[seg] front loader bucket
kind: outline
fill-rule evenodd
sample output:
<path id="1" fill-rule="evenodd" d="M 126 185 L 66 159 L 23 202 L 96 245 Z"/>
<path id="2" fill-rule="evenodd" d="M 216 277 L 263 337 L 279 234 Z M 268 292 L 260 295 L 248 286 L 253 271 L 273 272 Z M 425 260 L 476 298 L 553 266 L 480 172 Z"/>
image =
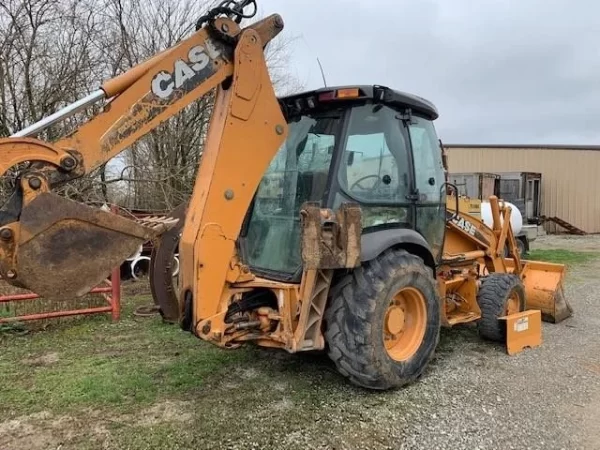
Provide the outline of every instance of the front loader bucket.
<path id="1" fill-rule="evenodd" d="M 573 311 L 565 297 L 563 284 L 565 273 L 565 266 L 560 264 L 556 264 L 537 261 L 523 261 L 523 266 L 522 279 L 525 287 L 526 299 L 526 309 L 540 309 L 542 316 L 542 320 L 546 322 L 557 323 L 571 316 Z"/>

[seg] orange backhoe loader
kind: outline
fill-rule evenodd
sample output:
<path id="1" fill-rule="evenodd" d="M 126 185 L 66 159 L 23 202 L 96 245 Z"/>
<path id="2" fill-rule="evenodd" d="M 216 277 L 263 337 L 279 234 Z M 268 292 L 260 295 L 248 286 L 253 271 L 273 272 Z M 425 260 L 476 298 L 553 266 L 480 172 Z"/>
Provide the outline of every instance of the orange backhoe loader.
<path id="1" fill-rule="evenodd" d="M 226 0 L 199 21 L 195 34 L 109 82 L 89 96 L 0 142 L 0 172 L 19 167 L 15 193 L 0 211 L 0 273 L 5 281 L 50 299 L 83 295 L 148 239 L 157 240 L 152 288 L 162 308 L 192 334 L 222 347 L 233 348 L 249 342 L 294 352 L 326 349 L 340 372 L 357 385 L 378 390 L 406 385 L 422 374 L 438 343 L 440 327 L 475 322 L 482 337 L 505 342 L 510 354 L 541 342 L 540 316 L 556 322 L 571 314 L 562 294 L 564 266 L 520 260 L 510 225 L 510 209 L 492 197 L 493 228 L 461 211 L 459 198 L 446 181 L 441 148 L 432 122 L 439 116 L 435 106 L 421 98 L 376 85 L 329 88 L 277 99 L 264 58 L 264 47 L 284 28 L 280 15 L 273 15 L 242 29 L 239 23 L 256 12 L 255 0 Z M 217 99 L 191 199 L 169 218 L 136 222 L 53 194 L 53 188 L 92 171 L 190 103 L 215 88 Z M 107 98 L 104 110 L 69 135 L 53 143 L 33 137 L 45 128 L 87 106 Z M 171 251 L 177 241 L 181 265 L 176 289 L 163 256 Z M 503 257 L 507 242 L 511 258 Z"/>

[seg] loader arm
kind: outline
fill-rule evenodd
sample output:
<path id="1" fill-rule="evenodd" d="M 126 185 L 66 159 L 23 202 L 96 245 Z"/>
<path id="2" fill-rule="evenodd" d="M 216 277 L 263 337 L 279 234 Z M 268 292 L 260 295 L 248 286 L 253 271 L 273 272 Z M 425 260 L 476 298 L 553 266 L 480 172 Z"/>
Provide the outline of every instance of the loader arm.
<path id="1" fill-rule="evenodd" d="M 450 206 L 448 214 L 452 214 L 447 223 L 447 236 L 444 248 L 444 259 L 448 261 L 457 261 L 479 259 L 484 259 L 489 272 L 504 273 L 508 271 L 507 261 L 504 256 L 505 248 L 508 248 L 509 254 L 512 259 L 510 267 L 512 271 L 518 274 L 522 272 L 522 263 L 517 249 L 516 242 L 510 220 L 512 209 L 508 206 L 500 205 L 498 197 L 492 196 L 490 202 L 493 220 L 492 229 L 475 217 L 460 211 L 456 214 Z"/>
<path id="2" fill-rule="evenodd" d="M 564 294 L 564 283 L 565 269 L 564 265 L 528 260 L 521 260 L 510 221 L 511 207 L 501 204 L 498 198 L 493 196 L 489 198 L 493 221 L 491 229 L 476 217 L 460 211 L 456 214 L 451 207 L 448 214 L 452 214 L 447 223 L 443 259 L 443 264 L 449 268 L 478 266 L 477 272 L 482 274 L 499 273 L 512 273 L 520 277 L 525 289 L 527 309 L 540 309 L 543 321 L 559 322 L 572 315 L 572 309 Z M 505 248 L 508 248 L 509 257 L 505 257 Z"/>
<path id="3" fill-rule="evenodd" d="M 11 284 L 29 289 L 46 298 L 60 298 L 84 294 L 108 275 L 112 267 L 119 264 L 143 242 L 155 237 L 174 225 L 173 221 L 148 220 L 137 222 L 63 198 L 52 192 L 52 188 L 88 173 L 105 163 L 187 105 L 216 88 L 215 104 L 198 176 L 189 208 L 180 251 L 182 263 L 182 281 L 188 295 L 200 297 L 197 291 L 198 282 L 203 283 L 207 293 L 214 294 L 223 284 L 243 217 L 265 169 L 287 135 L 287 126 L 275 95 L 265 62 L 264 46 L 284 28 L 280 15 L 272 15 L 242 30 L 238 23 L 244 15 L 243 8 L 252 0 L 228 1 L 209 12 L 196 32 L 186 39 L 118 77 L 108 81 L 100 89 L 84 99 L 8 138 L 0 140 L 0 171 L 3 176 L 10 168 L 19 167 L 16 189 L 9 201 L 0 210 L 0 275 Z M 53 123 L 102 98 L 110 99 L 103 111 L 66 137 L 51 143 L 31 137 Z M 210 265 L 205 265 L 206 251 L 217 253 Z"/>

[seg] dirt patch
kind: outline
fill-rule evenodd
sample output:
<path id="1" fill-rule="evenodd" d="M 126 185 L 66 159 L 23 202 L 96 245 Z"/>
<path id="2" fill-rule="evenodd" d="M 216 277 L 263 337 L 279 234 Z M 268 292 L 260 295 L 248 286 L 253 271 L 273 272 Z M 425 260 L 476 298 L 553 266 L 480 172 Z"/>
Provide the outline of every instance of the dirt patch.
<path id="1" fill-rule="evenodd" d="M 136 421 L 136 425 L 145 426 L 153 426 L 158 424 L 178 422 L 181 423 L 190 422 L 192 419 L 192 414 L 191 412 L 193 407 L 190 402 L 178 401 L 170 401 L 168 400 L 152 406 L 152 407 L 139 413 L 140 418 Z"/>
<path id="2" fill-rule="evenodd" d="M 135 280 L 131 280 L 123 281 L 121 285 L 123 295 L 126 296 L 149 295 L 151 292 L 149 283 L 149 279 L 142 279 L 137 281 Z"/>
<path id="3" fill-rule="evenodd" d="M 271 389 L 272 389 L 279 392 L 285 392 L 289 390 L 289 384 L 281 381 L 274 380 L 271 384 Z"/>
<path id="4" fill-rule="evenodd" d="M 48 411 L 44 411 L 6 421 L 0 423 L 0 450 L 19 450 L 23 449 L 34 450 L 68 448 L 77 448 L 76 442 L 81 439 L 103 441 L 110 440 L 111 434 L 110 428 L 111 424 L 117 424 L 121 427 L 153 427 L 159 425 L 188 423 L 192 421 L 192 404 L 188 402 L 167 400 L 153 405 L 134 414 L 110 414 L 91 409 L 76 415 L 54 415 Z"/>
<path id="5" fill-rule="evenodd" d="M 294 402 L 288 398 L 284 397 L 282 400 L 274 402 L 271 405 L 271 409 L 274 411 L 284 413 L 282 412 L 291 411 L 294 407 Z"/>
<path id="6" fill-rule="evenodd" d="M 247 368 L 249 369 L 242 369 L 240 372 L 241 377 L 246 380 L 252 380 L 257 378 L 260 374 L 256 369 L 252 368 Z"/>
<path id="7" fill-rule="evenodd" d="M 56 363 L 60 360 L 58 352 L 50 352 L 37 357 L 29 358 L 22 360 L 22 363 L 29 366 L 48 366 Z"/>
<path id="8" fill-rule="evenodd" d="M 33 414 L 4 422 L 0 422 L 0 448 L 4 450 L 21 449 L 37 450 L 40 449 L 59 448 L 63 443 L 72 439 L 75 435 L 77 428 L 72 426 L 73 418 L 69 416 L 54 417 L 47 411 Z"/>

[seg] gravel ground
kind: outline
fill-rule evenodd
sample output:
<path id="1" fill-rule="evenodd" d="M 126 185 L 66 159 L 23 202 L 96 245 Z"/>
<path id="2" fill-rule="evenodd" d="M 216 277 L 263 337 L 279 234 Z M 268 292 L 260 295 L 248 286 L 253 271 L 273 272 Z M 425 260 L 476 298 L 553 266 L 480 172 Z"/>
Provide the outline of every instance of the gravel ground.
<path id="1" fill-rule="evenodd" d="M 600 450 L 600 280 L 597 276 L 600 258 L 570 268 L 567 278 L 566 292 L 575 312 L 574 316 L 559 324 L 543 324 L 543 346 L 511 357 L 500 346 L 480 341 L 472 326 L 443 330 L 439 350 L 422 379 L 410 386 L 394 392 L 374 393 L 355 388 L 339 376 L 326 358 L 250 348 L 235 350 L 231 357 L 217 363 L 199 384 L 181 381 L 181 388 L 171 379 L 176 398 L 157 397 L 154 404 L 125 412 L 118 407 L 69 408 L 9 418 L 0 424 L 0 448 L 97 449 L 160 449 L 164 448 L 233 449 L 350 449 L 354 450 L 413 449 L 486 449 Z M 90 324 L 97 337 L 114 329 L 122 333 L 130 329 L 132 334 L 99 341 L 104 355 L 96 355 L 99 364 L 114 361 L 124 351 L 122 345 L 140 341 L 137 322 L 124 320 L 118 326 Z M 186 377 L 198 370 L 193 359 L 199 352 L 213 352 L 209 344 L 187 341 L 174 331 L 166 331 L 155 339 L 145 334 L 148 349 L 167 338 L 181 346 L 191 346 L 185 356 L 168 356 L 173 361 L 185 364 L 177 376 Z M 566 237 L 547 236 L 535 242 L 533 249 L 563 249 L 600 252 L 600 236 Z M 65 356 L 57 349 L 53 361 Z M 123 359 L 122 371 L 129 363 Z M 122 384 L 125 371 L 117 381 Z"/>
<path id="2" fill-rule="evenodd" d="M 576 315 L 559 324 L 543 324 L 543 347 L 510 357 L 503 354 L 501 349 L 482 344 L 473 333 L 456 329 L 445 331 L 440 351 L 427 375 L 418 383 L 405 390 L 392 394 L 389 400 L 391 406 L 409 396 L 420 405 L 400 413 L 392 406 L 379 408 L 372 412 L 388 425 L 386 443 L 397 442 L 380 448 L 438 449 L 600 449 L 600 280 L 597 276 L 600 261 L 570 269 L 567 278 L 566 292 Z M 533 249 L 564 249 L 586 251 L 600 251 L 600 236 L 576 237 L 544 236 L 533 245 Z M 363 448 L 377 448 L 366 444 Z"/>
<path id="3" fill-rule="evenodd" d="M 437 356 L 422 379 L 408 388 L 395 392 L 368 397 L 349 394 L 343 401 L 324 402 L 330 413 L 327 426 L 330 434 L 323 434 L 323 427 L 317 423 L 288 438 L 287 444 L 294 448 L 401 449 L 502 449 L 600 449 L 600 280 L 597 276 L 600 260 L 596 261 L 572 268 L 567 275 L 566 295 L 575 311 L 574 316 L 559 324 L 543 324 L 543 347 L 513 356 L 506 355 L 501 347 L 481 342 L 471 327 L 444 330 Z M 545 236 L 533 245 L 533 249 L 567 249 L 577 251 L 600 251 L 600 236 L 575 237 L 565 236 Z"/>

